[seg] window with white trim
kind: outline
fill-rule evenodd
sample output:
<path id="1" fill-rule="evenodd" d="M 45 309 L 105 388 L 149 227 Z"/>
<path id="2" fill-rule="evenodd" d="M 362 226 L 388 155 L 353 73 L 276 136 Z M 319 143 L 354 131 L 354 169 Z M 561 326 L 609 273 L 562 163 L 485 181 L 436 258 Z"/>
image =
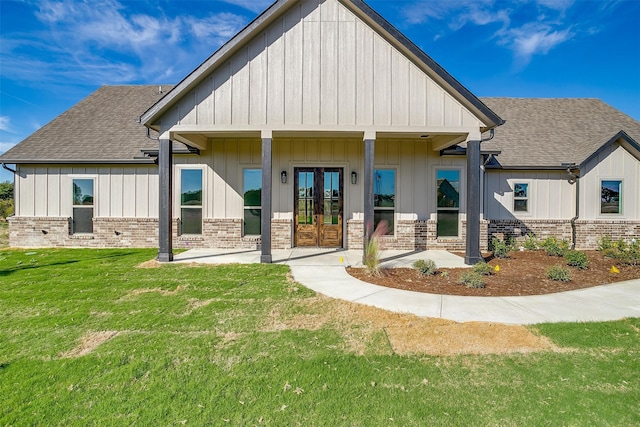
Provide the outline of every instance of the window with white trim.
<path id="1" fill-rule="evenodd" d="M 622 214 L 622 180 L 601 180 L 601 194 L 600 207 L 601 205 L 600 214 Z"/>
<path id="2" fill-rule="evenodd" d="M 261 169 L 245 169 L 243 175 L 244 214 L 244 235 L 261 235 L 261 199 L 262 173 Z"/>
<path id="3" fill-rule="evenodd" d="M 529 183 L 519 182 L 514 183 L 513 200 L 513 212 L 529 212 L 529 190 L 530 186 Z"/>
<path id="4" fill-rule="evenodd" d="M 79 178 L 72 181 L 73 189 L 73 203 L 72 234 L 81 233 L 93 233 L 94 199 L 94 179 L 88 178 Z"/>
<path id="5" fill-rule="evenodd" d="M 459 237 L 460 192 L 460 171 L 456 169 L 442 169 L 436 170 L 437 202 L 437 237 Z"/>
<path id="6" fill-rule="evenodd" d="M 374 230 L 376 230 L 381 223 L 385 224 L 387 228 L 385 234 L 390 235 L 394 235 L 395 203 L 396 192 L 395 173 L 396 171 L 392 169 L 376 169 L 374 172 Z"/>
<path id="7" fill-rule="evenodd" d="M 197 235 L 202 234 L 202 216 L 203 194 L 203 173 L 202 169 L 181 169 L 181 173 L 180 210 L 180 226 L 181 234 L 185 235 Z"/>

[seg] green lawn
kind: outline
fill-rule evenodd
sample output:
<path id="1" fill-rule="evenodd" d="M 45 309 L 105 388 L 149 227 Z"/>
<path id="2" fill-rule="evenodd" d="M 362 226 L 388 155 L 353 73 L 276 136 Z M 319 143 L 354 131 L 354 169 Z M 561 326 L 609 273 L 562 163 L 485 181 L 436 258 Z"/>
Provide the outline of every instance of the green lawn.
<path id="1" fill-rule="evenodd" d="M 567 425 L 640 425 L 640 319 L 606 323 L 541 325 L 535 331 L 552 339 L 561 350 L 522 354 L 442 357 L 396 355 L 385 342 L 384 335 L 358 335 L 360 324 L 349 325 L 350 334 L 337 322 L 290 324 L 291 317 L 302 319 L 318 310 L 313 293 L 287 279 L 287 267 L 277 265 L 209 266 L 166 265 L 159 268 L 135 268 L 154 256 L 155 250 L 0 250 L 0 425 L 263 425 L 282 426 Z M 348 338 L 363 336 L 358 352 Z"/>

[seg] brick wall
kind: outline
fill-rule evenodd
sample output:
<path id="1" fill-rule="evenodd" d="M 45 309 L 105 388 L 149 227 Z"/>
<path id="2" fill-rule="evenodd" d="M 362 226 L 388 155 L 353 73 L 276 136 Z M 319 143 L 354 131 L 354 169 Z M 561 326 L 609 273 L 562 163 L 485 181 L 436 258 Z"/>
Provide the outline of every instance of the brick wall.
<path id="1" fill-rule="evenodd" d="M 93 234 L 70 234 L 70 217 L 9 217 L 9 238 L 11 246 L 24 247 L 158 247 L 158 220 L 151 218 L 93 218 Z"/>
<path id="2" fill-rule="evenodd" d="M 154 248 L 158 246 L 158 221 L 154 218 L 94 218 L 94 233 L 89 235 L 70 235 L 70 219 L 66 217 L 14 217 L 8 217 L 10 246 L 19 247 L 143 247 Z M 204 219 L 202 236 L 177 236 L 178 220 L 173 223 L 174 248 L 181 248 L 260 249 L 260 236 L 242 236 L 242 219 Z M 420 249 L 438 249 L 460 251 L 465 251 L 466 221 L 461 221 L 461 238 L 436 238 L 436 220 L 403 220 L 396 223 L 396 232 L 394 236 L 386 236 L 381 239 L 381 247 L 385 249 L 413 250 Z M 487 250 L 488 242 L 492 237 L 511 237 L 522 243 L 529 232 L 539 239 L 553 237 L 572 240 L 570 220 L 498 220 L 500 221 L 481 221 L 481 250 Z M 590 220 L 577 220 L 576 225 L 576 241 L 578 249 L 597 249 L 597 239 L 608 234 L 613 239 L 640 239 L 640 221 Z M 272 224 L 272 249 L 289 249 L 292 243 L 293 225 L 291 219 L 273 219 Z M 363 239 L 363 220 L 348 220 L 345 246 L 349 249 L 361 250 Z"/>
<path id="3" fill-rule="evenodd" d="M 491 220 L 489 226 L 489 240 L 496 237 L 502 240 L 507 238 L 511 238 L 520 243 L 524 241 L 529 233 L 533 234 L 539 239 L 544 239 L 548 237 L 571 240 L 572 233 L 570 220 L 517 220 Z"/>
<path id="4" fill-rule="evenodd" d="M 351 220 L 347 220 L 347 235 L 346 248 L 352 250 L 363 250 L 364 228 L 364 224 L 363 220 L 349 219 Z"/>
<path id="5" fill-rule="evenodd" d="M 292 229 L 293 225 L 293 221 L 289 219 L 272 219 L 271 226 L 272 224 L 271 240 L 272 238 L 272 249 L 290 249 L 292 246 L 293 236 Z"/>
<path id="6" fill-rule="evenodd" d="M 464 252 L 466 248 L 466 221 L 461 221 L 461 236 L 450 238 L 437 238 L 437 222 L 433 220 L 401 220 L 396 222 L 395 236 L 385 236 L 379 239 L 381 249 L 410 250 L 439 249 L 444 250 L 460 251 Z M 363 220 L 347 220 L 347 249 L 362 249 L 363 241 Z M 486 251 L 488 246 L 488 221 L 481 221 L 480 234 L 480 249 Z"/>
<path id="7" fill-rule="evenodd" d="M 640 221 L 631 221 L 593 220 L 578 220 L 576 223 L 576 248 L 581 249 L 597 249 L 597 240 L 606 235 L 610 236 L 614 240 L 624 239 L 628 242 L 632 239 L 640 239 Z"/>
<path id="8" fill-rule="evenodd" d="M 549 237 L 554 237 L 571 241 L 572 237 L 571 220 L 494 220 L 489 223 L 489 237 L 508 238 L 512 238 L 519 242 L 523 242 L 528 234 L 532 233 L 539 241 Z M 624 239 L 628 241 L 634 238 L 640 239 L 640 221 L 606 220 L 577 220 L 576 225 L 576 249 L 589 250 L 597 249 L 597 240 L 608 234 L 613 240 Z"/>
<path id="9" fill-rule="evenodd" d="M 125 247 L 158 248 L 158 220 L 154 218 L 93 218 L 93 234 L 70 234 L 70 217 L 17 217 L 9 217 L 9 235 L 10 245 L 16 247 Z M 242 219 L 203 219 L 202 235 L 178 235 L 179 220 L 174 218 L 173 229 L 173 248 L 181 248 L 260 249 L 261 236 L 242 236 Z M 291 248 L 292 220 L 272 220 L 272 249 Z"/>

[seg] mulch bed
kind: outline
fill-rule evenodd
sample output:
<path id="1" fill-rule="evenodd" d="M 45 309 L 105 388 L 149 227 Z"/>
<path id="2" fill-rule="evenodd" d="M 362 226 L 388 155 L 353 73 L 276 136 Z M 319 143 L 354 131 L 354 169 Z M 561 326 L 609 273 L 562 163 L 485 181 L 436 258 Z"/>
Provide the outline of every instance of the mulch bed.
<path id="1" fill-rule="evenodd" d="M 461 273 L 469 270 L 464 268 L 438 269 L 437 275 L 424 277 L 419 275 L 416 270 L 409 268 L 385 269 L 380 276 L 369 275 L 363 268 L 348 268 L 347 272 L 354 277 L 367 282 L 387 287 L 427 293 L 469 296 L 517 296 L 546 294 L 567 291 L 640 278 L 640 266 L 618 265 L 615 260 L 604 257 L 599 251 L 585 251 L 589 259 L 589 267 L 585 271 L 570 267 L 573 281 L 565 282 L 552 281 L 546 277 L 546 269 L 552 265 L 566 265 L 565 258 L 547 256 L 544 251 L 518 251 L 511 253 L 509 259 L 492 259 L 489 255 L 486 259 L 491 266 L 499 265 L 500 271 L 490 276 L 485 276 L 486 287 L 482 289 L 469 288 L 457 283 Z M 610 268 L 615 265 L 621 273 L 611 273 Z M 446 277 L 440 274 L 444 271 L 449 272 Z"/>

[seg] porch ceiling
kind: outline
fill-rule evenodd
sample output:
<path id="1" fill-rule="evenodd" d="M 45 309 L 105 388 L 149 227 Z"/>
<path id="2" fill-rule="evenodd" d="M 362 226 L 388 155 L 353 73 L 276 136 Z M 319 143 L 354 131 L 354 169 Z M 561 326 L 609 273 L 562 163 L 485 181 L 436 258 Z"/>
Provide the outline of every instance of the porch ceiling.
<path id="1" fill-rule="evenodd" d="M 406 131 L 375 131 L 376 139 L 421 140 L 429 144 L 434 151 L 438 151 L 468 140 L 471 136 L 471 132 L 464 130 L 444 132 L 440 130 L 417 130 L 413 129 Z M 170 138 L 183 143 L 203 150 L 207 149 L 208 140 L 212 138 L 261 138 L 262 130 L 258 129 L 242 130 L 235 130 L 227 129 L 219 130 L 203 129 L 199 130 L 185 129 L 175 129 L 170 132 Z M 279 138 L 295 139 L 300 138 L 337 138 L 362 139 L 366 131 L 361 130 L 301 130 L 288 129 L 284 130 L 275 130 L 271 131 L 274 139 Z"/>

